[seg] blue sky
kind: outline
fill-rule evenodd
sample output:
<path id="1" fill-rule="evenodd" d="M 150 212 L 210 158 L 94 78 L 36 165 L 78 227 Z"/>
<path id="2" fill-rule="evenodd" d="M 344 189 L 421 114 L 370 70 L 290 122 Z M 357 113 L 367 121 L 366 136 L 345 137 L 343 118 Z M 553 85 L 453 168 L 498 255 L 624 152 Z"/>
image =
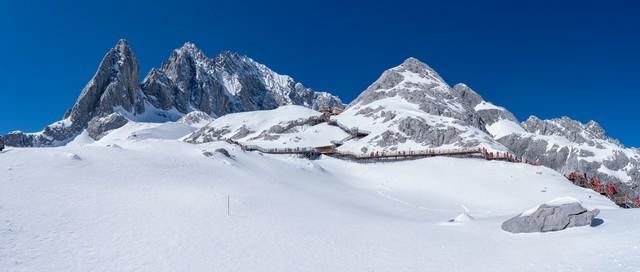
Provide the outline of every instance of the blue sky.
<path id="1" fill-rule="evenodd" d="M 0 6 L 0 57 L 3 63 L 0 67 L 0 134 L 13 130 L 36 131 L 61 118 L 66 108 L 72 106 L 81 90 L 94 73 L 100 60 L 119 38 L 127 38 L 140 62 L 143 77 L 151 67 L 160 66 L 172 50 L 191 40 L 210 56 L 227 49 L 247 55 L 281 73 L 290 75 L 311 88 L 330 91 L 348 101 L 352 100 L 385 70 L 400 63 L 409 56 L 417 57 L 436 69 L 451 84 L 465 82 L 488 100 L 508 108 L 522 121 L 532 114 L 546 119 L 565 115 L 584 122 L 594 119 L 602 124 L 609 134 L 629 146 L 640 146 L 638 119 L 640 64 L 640 5 L 635 1 L 391 1 L 162 1 L 1 1 Z"/>

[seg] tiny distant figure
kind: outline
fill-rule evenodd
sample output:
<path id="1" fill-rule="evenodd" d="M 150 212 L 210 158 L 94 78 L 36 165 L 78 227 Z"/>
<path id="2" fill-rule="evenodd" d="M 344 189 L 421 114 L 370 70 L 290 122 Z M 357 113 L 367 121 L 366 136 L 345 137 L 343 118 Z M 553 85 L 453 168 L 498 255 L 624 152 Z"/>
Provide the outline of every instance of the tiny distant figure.
<path id="1" fill-rule="evenodd" d="M 4 145 L 4 137 L 2 136 L 0 136 L 0 151 L 4 151 L 3 150 L 5 146 Z"/>

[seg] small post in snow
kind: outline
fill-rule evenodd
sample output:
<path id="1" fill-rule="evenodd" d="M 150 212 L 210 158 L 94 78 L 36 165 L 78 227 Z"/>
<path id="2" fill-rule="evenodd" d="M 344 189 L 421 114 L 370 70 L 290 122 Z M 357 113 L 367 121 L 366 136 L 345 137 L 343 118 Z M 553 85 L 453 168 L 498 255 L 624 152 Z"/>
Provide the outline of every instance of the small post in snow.
<path id="1" fill-rule="evenodd" d="M 227 216 L 230 216 L 230 194 L 228 194 L 227 197 Z"/>

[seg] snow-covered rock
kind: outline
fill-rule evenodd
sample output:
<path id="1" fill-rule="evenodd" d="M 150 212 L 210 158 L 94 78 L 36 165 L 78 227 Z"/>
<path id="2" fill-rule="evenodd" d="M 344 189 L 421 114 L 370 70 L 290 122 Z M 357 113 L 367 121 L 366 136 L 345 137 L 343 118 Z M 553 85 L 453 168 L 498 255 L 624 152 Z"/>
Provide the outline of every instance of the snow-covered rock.
<path id="1" fill-rule="evenodd" d="M 592 220 L 601 212 L 597 209 L 588 210 L 581 205 L 580 201 L 574 198 L 568 197 L 562 197 L 538 206 L 506 221 L 502 225 L 502 229 L 509 232 L 516 233 L 546 232 L 563 230 L 571 227 L 588 226 L 592 224 Z"/>
<path id="2" fill-rule="evenodd" d="M 217 119 L 187 137 L 185 141 L 192 143 L 206 143 L 214 141 L 220 141 L 231 139 L 248 144 L 258 145 L 262 147 L 313 147 L 330 145 L 334 141 L 346 138 L 348 134 L 337 127 L 327 125 L 326 118 L 321 113 L 302 106 L 291 105 L 283 106 L 273 110 L 268 110 L 228 114 Z"/>
<path id="3" fill-rule="evenodd" d="M 208 114 L 200 111 L 194 111 L 189 113 L 188 113 L 178 120 L 179 123 L 183 123 L 191 126 L 197 128 L 201 128 L 207 125 L 216 119 L 212 117 Z"/>

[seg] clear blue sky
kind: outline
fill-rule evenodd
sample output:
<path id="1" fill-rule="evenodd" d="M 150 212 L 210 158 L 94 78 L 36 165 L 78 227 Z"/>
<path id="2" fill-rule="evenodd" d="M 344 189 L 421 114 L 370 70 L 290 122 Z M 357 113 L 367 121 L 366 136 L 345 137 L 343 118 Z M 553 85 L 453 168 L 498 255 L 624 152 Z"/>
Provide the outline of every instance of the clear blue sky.
<path id="1" fill-rule="evenodd" d="M 210 56 L 226 49 L 248 55 L 278 72 L 290 75 L 311 88 L 333 92 L 347 101 L 352 100 L 385 70 L 402 62 L 406 57 L 414 56 L 431 65 L 451 84 L 465 82 L 488 100 L 506 107 L 522 120 L 533 114 L 545 119 L 565 115 L 585 122 L 593 118 L 602 124 L 609 134 L 629 146 L 640 146 L 639 126 L 640 74 L 640 5 L 635 1 L 384 1 L 377 3 L 370 1 L 168 1 L 151 1 L 5 1 L 0 2 L 0 57 L 2 61 L 0 68 L 0 134 L 15 129 L 36 131 L 61 118 L 66 108 L 71 107 L 81 90 L 94 73 L 100 60 L 119 38 L 128 39 L 141 64 L 143 77 L 151 67 L 159 66 L 173 50 L 187 41 L 193 41 Z"/>

